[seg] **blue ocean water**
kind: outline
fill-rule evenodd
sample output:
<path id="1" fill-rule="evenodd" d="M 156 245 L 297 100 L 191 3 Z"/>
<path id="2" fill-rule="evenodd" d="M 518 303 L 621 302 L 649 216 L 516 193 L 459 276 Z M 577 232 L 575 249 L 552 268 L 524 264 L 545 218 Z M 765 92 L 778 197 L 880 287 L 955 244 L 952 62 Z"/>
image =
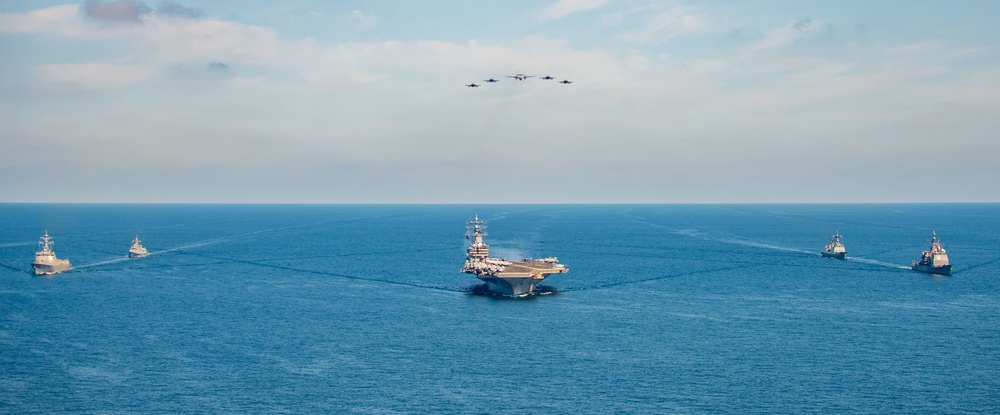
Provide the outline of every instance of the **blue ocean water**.
<path id="1" fill-rule="evenodd" d="M 165 412 L 270 413 L 996 413 L 1000 401 L 1000 204 L 886 205 L 493 205 L 489 206 L 237 205 L 59 205 L 1 204 L 0 209 L 0 413 L 160 413 Z M 527 299 L 498 299 L 469 293 L 480 281 L 458 272 L 464 260 L 464 223 L 476 215 L 488 221 L 492 254 L 511 258 L 557 256 L 571 271 L 544 281 L 551 294 Z M 46 278 L 29 274 L 38 236 L 48 229 L 58 256 L 72 260 L 75 270 Z M 927 248 L 932 229 L 941 237 L 955 267 L 950 278 L 913 272 L 907 268 Z M 820 259 L 818 251 L 839 230 L 852 260 Z M 137 234 L 153 255 L 140 259 L 124 258 L 131 241 Z"/>

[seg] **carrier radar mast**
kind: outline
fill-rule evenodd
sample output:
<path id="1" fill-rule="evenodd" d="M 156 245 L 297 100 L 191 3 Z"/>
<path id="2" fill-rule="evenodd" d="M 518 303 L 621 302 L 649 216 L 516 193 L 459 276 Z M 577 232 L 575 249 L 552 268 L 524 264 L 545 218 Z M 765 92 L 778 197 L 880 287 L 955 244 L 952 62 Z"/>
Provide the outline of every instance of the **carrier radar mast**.
<path id="1" fill-rule="evenodd" d="M 470 246 L 467 251 L 467 259 L 473 259 L 484 260 L 488 257 L 489 251 L 488 245 L 484 243 L 484 238 L 489 235 L 486 232 L 486 222 L 478 219 L 478 214 L 473 221 L 467 222 L 466 227 L 466 237 L 470 242 Z"/>

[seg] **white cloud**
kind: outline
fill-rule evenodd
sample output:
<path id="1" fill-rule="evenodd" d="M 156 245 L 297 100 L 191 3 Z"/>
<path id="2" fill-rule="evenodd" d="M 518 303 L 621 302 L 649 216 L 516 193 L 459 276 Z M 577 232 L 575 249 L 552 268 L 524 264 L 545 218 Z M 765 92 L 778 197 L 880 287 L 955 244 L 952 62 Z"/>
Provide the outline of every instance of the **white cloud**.
<path id="1" fill-rule="evenodd" d="M 62 90 L 83 90 L 113 88 L 134 84 L 150 78 L 156 73 L 149 67 L 128 65 L 119 65 L 97 63 L 93 64 L 58 64 L 44 65 L 37 68 L 37 76 Z"/>
<path id="2" fill-rule="evenodd" d="M 376 15 L 359 10 L 353 10 L 350 14 L 357 22 L 357 29 L 363 30 L 367 29 L 371 29 L 378 26 L 379 19 Z"/>
<path id="3" fill-rule="evenodd" d="M 938 41 L 896 47 L 855 44 L 850 54 L 833 47 L 772 54 L 740 52 L 776 50 L 828 32 L 828 24 L 806 20 L 763 31 L 749 42 L 731 40 L 713 10 L 638 0 L 634 9 L 608 8 L 603 24 L 621 33 L 577 48 L 571 38 L 552 39 L 544 36 L 468 41 L 414 39 L 354 42 L 285 37 L 273 28 L 214 19 L 177 19 L 146 12 L 140 24 L 102 24 L 83 17 L 76 6 L 61 6 L 20 14 L 0 14 L 0 32 L 35 33 L 72 37 L 101 51 L 107 62 L 57 61 L 37 68 L 35 75 L 59 91 L 123 87 L 151 80 L 149 91 L 157 94 L 135 107 L 96 100 L 89 94 L 67 94 L 66 99 L 95 104 L 80 115 L 61 113 L 15 120 L 20 130 L 80 143 L 77 148 L 59 150 L 69 160 L 75 151 L 92 153 L 87 162 L 96 170 L 108 162 L 93 146 L 99 137 L 108 149 L 135 142 L 134 162 L 164 168 L 209 166 L 267 170 L 277 155 L 291 163 L 326 167 L 353 163 L 363 170 L 386 165 L 460 165 L 470 150 L 489 154 L 499 171 L 532 172 L 543 163 L 571 186 L 586 190 L 579 178 L 606 173 L 611 165 L 630 166 L 622 180 L 656 177 L 667 168 L 693 176 L 725 170 L 734 160 L 773 163 L 794 159 L 817 164 L 829 157 L 830 151 L 813 144 L 822 135 L 856 143 L 872 154 L 891 154 L 897 144 L 885 132 L 909 126 L 914 118 L 943 126 L 981 124 L 986 115 L 966 123 L 942 122 L 934 103 L 951 100 L 952 117 L 993 114 L 998 107 L 997 72 L 979 72 L 979 79 L 943 56 L 952 49 L 956 56 L 980 57 L 985 50 Z M 519 83 L 502 77 L 515 72 L 563 77 L 578 81 L 570 87 L 532 80 Z M 175 68 L 204 68 L 212 62 L 223 62 L 231 69 L 188 81 L 189 73 Z M 557 2 L 552 15 L 566 16 L 604 2 Z M 470 90 L 460 85 L 498 77 L 502 82 Z M 662 48 L 658 43 L 693 35 L 713 35 L 709 40 L 685 38 Z M 219 148 L 240 148 L 223 158 L 213 157 Z M 123 114 L 138 116 L 127 123 L 114 124 Z M 155 130 L 138 142 L 134 137 L 146 130 Z M 170 104 L 184 100 L 185 108 Z"/>
<path id="4" fill-rule="evenodd" d="M 85 15 L 95 20 L 106 22 L 139 22 L 143 15 L 149 13 L 150 9 L 142 1 L 126 0 L 110 1 L 106 3 L 99 0 L 86 0 L 80 8 Z"/>
<path id="5" fill-rule="evenodd" d="M 729 68 L 730 64 L 728 61 L 721 59 L 699 59 L 692 62 L 690 66 L 691 69 L 698 72 L 705 73 L 719 72 Z"/>
<path id="6" fill-rule="evenodd" d="M 259 86 L 263 85 L 267 83 L 267 78 L 258 76 L 254 77 L 233 76 L 227 80 L 227 84 L 232 88 L 239 89 L 250 88 Z"/>
<path id="7" fill-rule="evenodd" d="M 387 74 L 379 74 L 359 72 L 347 73 L 333 73 L 323 70 L 316 70 L 311 69 L 298 72 L 299 79 L 307 85 L 312 88 L 320 87 L 325 88 L 337 88 L 355 85 L 372 83 L 389 78 Z"/>
<path id="8" fill-rule="evenodd" d="M 698 8 L 681 5 L 673 5 L 647 4 L 624 12 L 624 17 L 620 15 L 611 20 L 605 19 L 601 22 L 607 23 L 611 21 L 621 22 L 625 18 L 630 16 L 640 18 L 641 22 L 634 28 L 619 35 L 618 39 L 625 42 L 656 43 L 665 42 L 681 36 L 704 33 L 710 31 L 710 25 L 705 19 L 697 14 Z"/>
<path id="9" fill-rule="evenodd" d="M 476 73 L 475 78 L 502 75 L 497 68 L 511 71 L 540 71 L 572 74 L 574 67 L 585 67 L 597 77 L 604 79 L 615 76 L 619 70 L 612 57 L 600 51 L 575 51 L 562 42 L 532 35 L 512 44 L 459 43 L 434 40 L 354 42 L 341 42 L 325 45 L 311 38 L 298 40 L 286 39 L 270 28 L 214 19 L 178 19 L 151 13 L 142 15 L 142 24 L 104 25 L 84 19 L 76 6 L 51 8 L 23 14 L 7 14 L 0 17 L 7 31 L 54 34 L 88 40 L 124 40 L 131 50 L 125 50 L 115 63 L 93 63 L 70 65 L 48 65 L 39 70 L 39 78 L 59 85 L 59 89 L 115 87 L 132 84 L 152 77 L 153 69 L 191 61 L 224 62 L 228 65 L 277 69 L 299 77 L 288 84 L 316 85 L 326 88 L 377 82 L 397 75 L 456 79 L 467 73 Z M 232 85 L 259 85 L 262 75 L 255 75 L 252 82 L 232 81 Z M 375 22 L 374 16 L 356 12 L 361 22 Z M 530 67 L 511 67 L 511 62 L 531 62 Z"/>
<path id="10" fill-rule="evenodd" d="M 60 5 L 42 9 L 36 10 L 25 13 L 0 13 L 0 33 L 47 33 L 71 36 L 80 35 L 79 20 L 79 6 L 73 5 Z"/>
<path id="11" fill-rule="evenodd" d="M 538 17 L 538 21 L 546 22 L 560 19 L 573 14 L 603 7 L 606 3 L 606 0 L 558 0 L 541 11 Z"/>
<path id="12" fill-rule="evenodd" d="M 790 73 L 801 72 L 818 73 L 827 77 L 844 73 L 856 67 L 857 63 L 848 61 L 818 56 L 794 56 L 792 57 L 783 57 L 761 63 L 758 67 L 758 71 L 762 73 Z"/>
<path id="13" fill-rule="evenodd" d="M 956 61 L 973 58 L 988 56 L 992 51 L 991 49 L 979 47 L 955 47 L 944 42 L 940 41 L 926 41 L 889 48 L 888 47 L 887 52 L 902 56 L 908 55 L 923 60 L 932 57 L 940 61 Z"/>
<path id="14" fill-rule="evenodd" d="M 146 43 L 141 53 L 148 53 L 151 59 L 160 62 L 175 62 L 196 59 L 207 59 L 264 65 L 274 61 L 281 52 L 284 43 L 273 29 L 226 21 L 206 19 L 175 19 L 150 16 L 136 34 Z"/>
<path id="15" fill-rule="evenodd" d="M 826 32 L 828 28 L 826 24 L 809 20 L 801 20 L 799 21 L 790 23 L 783 27 L 772 29 L 765 34 L 763 38 L 749 47 L 750 51 L 759 51 L 776 48 L 790 44 L 800 40 L 809 38 Z"/>
<path id="16" fill-rule="evenodd" d="M 607 13 L 603 14 L 598 24 L 603 27 L 608 27 L 606 28 L 615 27 L 621 25 L 623 21 L 623 13 Z"/>

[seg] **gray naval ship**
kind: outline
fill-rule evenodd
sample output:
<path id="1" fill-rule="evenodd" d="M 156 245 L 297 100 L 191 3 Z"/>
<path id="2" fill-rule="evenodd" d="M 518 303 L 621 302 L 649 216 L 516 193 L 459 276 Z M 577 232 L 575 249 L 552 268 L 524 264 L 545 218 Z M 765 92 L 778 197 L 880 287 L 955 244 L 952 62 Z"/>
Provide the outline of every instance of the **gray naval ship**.
<path id="1" fill-rule="evenodd" d="M 40 238 L 40 243 L 41 251 L 36 253 L 34 262 L 32 264 L 35 275 L 49 275 L 67 271 L 71 269 L 70 261 L 66 259 L 57 259 L 55 254 L 51 248 L 54 244 L 48 234 L 46 229 L 44 236 Z"/>
<path id="2" fill-rule="evenodd" d="M 149 255 L 147 250 L 141 243 L 136 234 L 136 236 L 129 250 L 129 258 L 138 258 L 145 257 Z"/>
<path id="3" fill-rule="evenodd" d="M 948 259 L 947 253 L 939 239 L 936 236 L 936 231 L 932 231 L 931 248 L 923 252 L 920 261 L 914 262 L 912 266 L 913 270 L 927 273 L 945 275 L 950 275 L 952 267 Z"/>
<path id="4" fill-rule="evenodd" d="M 486 222 L 480 221 L 477 214 L 475 219 L 467 224 L 466 238 L 472 243 L 467 250 L 466 261 L 461 271 L 475 276 L 486 283 L 489 290 L 498 295 L 514 297 L 522 297 L 534 294 L 536 286 L 550 275 L 568 272 L 568 268 L 561 264 L 553 257 L 541 259 L 524 259 L 520 261 L 511 261 L 504 259 L 489 257 L 489 247 L 484 241 L 486 226 Z"/>
<path id="5" fill-rule="evenodd" d="M 831 238 L 829 242 L 821 253 L 822 257 L 841 259 L 847 259 L 847 251 L 841 241 L 841 236 L 838 231 Z"/>

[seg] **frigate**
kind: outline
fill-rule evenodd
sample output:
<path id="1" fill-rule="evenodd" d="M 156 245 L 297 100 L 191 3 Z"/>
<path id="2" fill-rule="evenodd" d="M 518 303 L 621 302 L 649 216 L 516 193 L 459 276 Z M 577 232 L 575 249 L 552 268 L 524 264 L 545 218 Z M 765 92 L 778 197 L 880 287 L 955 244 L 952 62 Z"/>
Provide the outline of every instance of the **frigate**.
<path id="1" fill-rule="evenodd" d="M 145 257 L 149 255 L 147 250 L 141 243 L 137 236 L 136 236 L 129 250 L 129 258 L 138 258 Z"/>
<path id="2" fill-rule="evenodd" d="M 841 236 L 838 231 L 831 238 L 829 242 L 821 253 L 823 257 L 839 259 L 847 259 L 847 251 L 841 241 Z"/>
<path id="3" fill-rule="evenodd" d="M 483 241 L 486 236 L 486 222 L 479 219 L 477 214 L 474 220 L 467 223 L 466 237 L 471 245 L 467 248 L 466 261 L 461 271 L 475 276 L 485 282 L 490 291 L 501 296 L 522 297 L 535 294 L 536 286 L 551 274 L 565 273 L 569 270 L 554 257 L 535 259 L 526 258 L 519 261 L 513 261 L 501 258 L 489 258 L 489 246 Z"/>
<path id="4" fill-rule="evenodd" d="M 70 261 L 66 259 L 58 259 L 51 248 L 54 244 L 48 234 L 46 229 L 44 236 L 40 238 L 40 243 L 41 251 L 36 253 L 34 262 L 32 264 L 35 275 L 49 275 L 67 271 L 71 269 Z"/>
<path id="5" fill-rule="evenodd" d="M 952 266 L 949 261 L 948 255 L 941 242 L 936 236 L 936 231 L 932 231 L 931 248 L 922 253 L 920 261 L 913 263 L 912 268 L 914 270 L 927 273 L 945 275 L 950 275 Z"/>

